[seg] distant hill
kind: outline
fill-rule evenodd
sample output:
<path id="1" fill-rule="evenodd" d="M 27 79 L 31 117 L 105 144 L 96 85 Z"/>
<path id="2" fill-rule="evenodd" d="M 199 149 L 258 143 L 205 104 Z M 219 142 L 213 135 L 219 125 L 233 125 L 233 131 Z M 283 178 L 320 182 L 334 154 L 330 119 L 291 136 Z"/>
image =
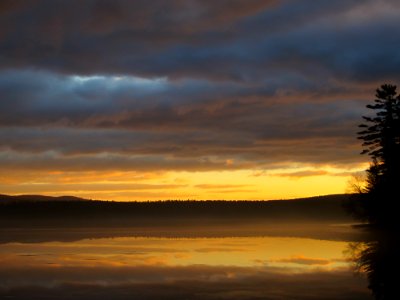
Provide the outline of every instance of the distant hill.
<path id="1" fill-rule="evenodd" d="M 25 194 L 27 195 L 12 195 L 0 194 L 0 203 L 17 202 L 33 202 L 56 201 L 102 201 L 98 200 L 87 199 L 79 197 L 73 196 L 57 196 L 35 195 Z M 212 202 L 255 202 L 253 203 L 260 202 L 289 201 L 316 201 L 324 199 L 324 201 L 334 201 L 347 199 L 349 196 L 349 194 L 333 194 L 331 195 L 316 196 L 310 197 L 298 198 L 282 200 L 255 200 L 257 201 L 249 200 L 235 200 L 231 201 L 227 200 L 170 200 L 152 201 L 157 203 L 174 202 Z M 139 203 L 147 203 L 151 201 L 149 201 L 142 201 Z M 127 202 L 130 203 L 135 203 L 139 201 L 137 201 Z M 110 201 L 114 203 L 118 203 L 118 201 Z M 105 202 L 111 202 L 106 200 L 105 200 Z"/>
<path id="2" fill-rule="evenodd" d="M 175 225 L 184 226 L 189 223 L 202 225 L 207 224 L 237 222 L 245 224 L 261 222 L 280 223 L 302 222 L 349 223 L 353 221 L 351 216 L 346 213 L 343 205 L 349 201 L 349 195 L 341 194 L 289 200 L 255 201 L 168 201 L 146 202 L 120 202 L 88 200 L 71 196 L 59 197 L 52 197 L 35 195 L 21 196 L 12 196 L 0 195 L 0 225 L 7 227 L 41 226 L 94 227 L 100 226 L 109 227 L 144 226 L 154 226 Z"/>
<path id="3" fill-rule="evenodd" d="M 2 203 L 17 202 L 33 202 L 54 201 L 89 201 L 88 199 L 78 198 L 80 197 L 68 196 L 60 196 L 56 197 L 52 196 L 36 195 L 10 195 L 0 194 L 0 204 Z"/>

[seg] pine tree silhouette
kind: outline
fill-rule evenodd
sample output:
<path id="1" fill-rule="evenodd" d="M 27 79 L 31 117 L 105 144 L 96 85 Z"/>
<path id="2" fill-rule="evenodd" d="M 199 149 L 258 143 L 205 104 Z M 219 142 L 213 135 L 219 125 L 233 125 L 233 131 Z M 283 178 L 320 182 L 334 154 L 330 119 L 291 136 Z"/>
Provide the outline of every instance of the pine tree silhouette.
<path id="1" fill-rule="evenodd" d="M 372 162 L 367 172 L 367 184 L 366 189 L 368 197 L 366 197 L 365 206 L 365 212 L 369 221 L 377 225 L 383 225 L 394 222 L 396 218 L 393 214 L 396 203 L 395 199 L 398 198 L 398 193 L 400 181 L 400 97 L 397 93 L 395 85 L 384 84 L 376 90 L 376 97 L 375 104 L 366 107 L 375 111 L 375 116 L 363 116 L 365 123 L 358 126 L 364 129 L 358 133 L 358 138 L 362 140 L 364 149 L 361 153 L 367 154 L 372 158 Z"/>
<path id="2" fill-rule="evenodd" d="M 363 116 L 365 123 L 359 126 L 364 129 L 358 133 L 358 138 L 362 140 L 364 149 L 361 153 L 371 155 L 372 161 L 367 173 L 366 191 L 362 200 L 362 211 L 364 219 L 368 220 L 371 233 L 370 241 L 363 243 L 363 250 L 359 252 L 355 258 L 357 267 L 366 273 L 369 281 L 369 287 L 377 300 L 387 300 L 398 299 L 400 292 L 398 288 L 400 261 L 398 255 L 400 251 L 400 227 L 398 206 L 400 182 L 400 97 L 397 93 L 394 85 L 384 84 L 377 90 L 375 104 L 366 107 L 375 111 L 375 116 Z"/>

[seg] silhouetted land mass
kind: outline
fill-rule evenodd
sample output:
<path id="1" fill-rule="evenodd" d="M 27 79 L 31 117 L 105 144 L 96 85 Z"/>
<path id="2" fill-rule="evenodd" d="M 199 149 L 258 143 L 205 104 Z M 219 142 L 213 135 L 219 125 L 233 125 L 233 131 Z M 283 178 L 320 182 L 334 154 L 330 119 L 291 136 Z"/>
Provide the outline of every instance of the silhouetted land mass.
<path id="1" fill-rule="evenodd" d="M 99 201 L 65 197 L 19 196 L 8 196 L 0 195 L 0 243 L 19 242 L 71 241 L 90 238 L 132 237 L 143 236 L 176 238 L 181 237 L 209 237 L 254 236 L 300 237 L 330 240 L 353 241 L 364 240 L 363 234 L 348 224 L 354 222 L 344 207 L 349 204 L 350 195 L 334 195 L 288 200 L 256 201 L 170 201 L 148 202 L 125 202 Z"/>
<path id="2" fill-rule="evenodd" d="M 36 202 L 57 201 L 89 201 L 91 200 L 80 198 L 81 197 L 69 196 L 61 196 L 57 197 L 40 195 L 10 195 L 0 194 L 0 204 L 8 203 L 25 202 Z"/>
<path id="3" fill-rule="evenodd" d="M 37 196 L 8 196 L 0 195 L 0 225 L 4 227 L 47 226 L 51 225 L 56 226 L 116 226 L 121 227 L 126 226 L 174 224 L 196 223 L 200 224 L 209 222 L 218 223 L 229 222 L 233 220 L 254 222 L 258 220 L 277 222 L 315 222 L 342 223 L 351 222 L 352 218 L 346 214 L 343 205 L 348 199 L 350 195 L 332 195 L 291 200 L 253 201 L 164 201 L 150 202 L 121 202 L 88 200 L 72 197 L 60 197 L 56 198 Z"/>

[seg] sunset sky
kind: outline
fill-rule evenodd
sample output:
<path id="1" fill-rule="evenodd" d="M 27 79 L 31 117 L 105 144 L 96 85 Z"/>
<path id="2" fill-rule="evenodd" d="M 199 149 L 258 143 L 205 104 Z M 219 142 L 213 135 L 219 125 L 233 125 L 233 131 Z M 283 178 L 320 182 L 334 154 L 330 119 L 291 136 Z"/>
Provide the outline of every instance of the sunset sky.
<path id="1" fill-rule="evenodd" d="M 369 158 L 360 155 L 361 146 L 355 135 L 362 115 L 368 113 L 364 106 L 374 100 L 374 90 L 383 83 L 399 84 L 400 80 L 400 1 L 396 0 L 174 0 L 40 0 L 34 1 L 0 0 L 0 194 L 21 194 L 72 195 L 95 199 L 124 200 L 205 199 L 281 199 L 347 192 L 349 178 L 367 167 Z"/>

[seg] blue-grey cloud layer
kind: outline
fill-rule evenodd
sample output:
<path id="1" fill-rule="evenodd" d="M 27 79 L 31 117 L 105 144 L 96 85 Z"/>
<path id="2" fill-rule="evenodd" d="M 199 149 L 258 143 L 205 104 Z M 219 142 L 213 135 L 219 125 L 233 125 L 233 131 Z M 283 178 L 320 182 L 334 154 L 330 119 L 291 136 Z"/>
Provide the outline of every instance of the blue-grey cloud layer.
<path id="1" fill-rule="evenodd" d="M 383 82 L 398 82 L 400 78 L 400 39 L 398 35 L 400 5 L 395 1 L 386 0 L 374 1 L 180 1 L 94 1 L 13 1 L 3 0 L 0 6 L 0 138 L 1 162 L 11 168 L 25 164 L 33 167 L 38 160 L 49 169 L 76 168 L 154 169 L 199 170 L 234 168 L 254 168 L 282 161 L 341 164 L 360 160 L 355 135 L 365 102 L 373 100 L 373 89 Z M 109 153 L 112 159 L 104 162 L 103 153 Z M 234 165 L 225 163 L 227 159 L 236 161 Z"/>

